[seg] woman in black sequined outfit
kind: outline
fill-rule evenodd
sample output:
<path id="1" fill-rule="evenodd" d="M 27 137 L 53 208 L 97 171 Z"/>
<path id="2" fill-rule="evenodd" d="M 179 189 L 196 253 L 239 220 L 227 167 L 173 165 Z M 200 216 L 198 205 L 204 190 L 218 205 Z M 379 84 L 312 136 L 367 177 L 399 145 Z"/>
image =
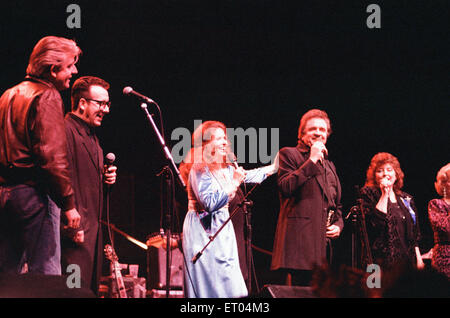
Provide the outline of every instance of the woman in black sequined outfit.
<path id="1" fill-rule="evenodd" d="M 384 270 L 399 265 L 415 266 L 420 269 L 424 267 L 418 244 L 420 234 L 416 209 L 412 196 L 402 191 L 404 174 L 396 157 L 388 153 L 378 153 L 372 158 L 369 166 L 365 185 L 361 190 L 361 201 L 366 220 L 366 226 L 374 263 L 379 264 Z"/>

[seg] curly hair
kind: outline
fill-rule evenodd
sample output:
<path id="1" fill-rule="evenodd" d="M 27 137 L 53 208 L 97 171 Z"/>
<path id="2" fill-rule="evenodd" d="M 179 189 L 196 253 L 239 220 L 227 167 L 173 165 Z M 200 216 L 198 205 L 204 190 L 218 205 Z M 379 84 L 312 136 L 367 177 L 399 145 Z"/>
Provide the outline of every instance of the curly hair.
<path id="1" fill-rule="evenodd" d="M 445 183 L 450 179 L 450 163 L 448 163 L 439 170 L 436 177 L 435 188 L 437 192 L 439 195 L 444 197 L 445 185 L 446 187 Z M 446 193 L 447 197 L 450 193 Z"/>
<path id="2" fill-rule="evenodd" d="M 365 186 L 376 187 L 380 187 L 376 180 L 376 173 L 377 169 L 386 164 L 391 164 L 395 172 L 396 178 L 393 188 L 394 192 L 398 194 L 401 190 L 403 186 L 404 174 L 400 166 L 400 164 L 397 158 L 391 154 L 384 152 L 380 152 L 373 156 L 370 163 L 369 167 L 366 173 L 366 179 Z"/>

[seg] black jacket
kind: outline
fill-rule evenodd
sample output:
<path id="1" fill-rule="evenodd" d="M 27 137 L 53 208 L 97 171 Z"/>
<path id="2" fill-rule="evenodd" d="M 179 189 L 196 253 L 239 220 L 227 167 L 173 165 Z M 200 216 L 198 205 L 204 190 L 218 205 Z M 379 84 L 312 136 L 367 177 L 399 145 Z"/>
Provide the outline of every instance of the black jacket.
<path id="1" fill-rule="evenodd" d="M 280 203 L 280 211 L 275 236 L 271 269 L 283 268 L 301 270 L 312 270 L 314 266 L 322 264 L 326 259 L 326 247 L 327 243 L 326 230 L 327 217 L 329 208 L 333 207 L 335 211 L 331 223 L 336 225 L 343 229 L 341 198 L 341 185 L 334 164 L 328 160 L 324 160 L 323 167 L 309 160 L 309 148 L 302 147 L 300 143 L 297 147 L 286 147 L 280 150 L 279 156 L 278 184 Z M 327 177 L 325 182 L 324 176 L 325 172 Z"/>
<path id="2" fill-rule="evenodd" d="M 360 196 L 362 208 L 365 215 L 366 225 L 369 242 L 374 262 L 388 267 L 399 264 L 403 261 L 415 265 L 415 248 L 418 244 L 420 237 L 419 221 L 415 204 L 412 196 L 404 192 L 400 192 L 396 194 L 397 202 L 401 212 L 405 230 L 402 232 L 404 237 L 400 237 L 399 227 L 403 225 L 399 224 L 399 218 L 392 215 L 392 203 L 388 203 L 387 214 L 377 210 L 376 206 L 381 196 L 381 189 L 374 187 L 364 186 L 360 192 Z M 405 246 L 400 242 L 405 242 Z M 415 220 L 411 216 L 414 215 Z"/>
<path id="3" fill-rule="evenodd" d="M 72 241 L 71 236 L 75 233 L 71 232 L 63 233 L 62 248 L 62 261 L 64 266 L 71 264 L 77 264 L 80 266 L 82 279 L 86 287 L 90 287 L 96 292 L 99 277 L 101 273 L 102 247 L 102 243 L 101 226 L 100 222 L 103 206 L 103 152 L 95 135 L 93 130 L 81 119 L 70 113 L 65 118 L 69 163 L 75 196 L 75 201 L 76 207 L 81 216 L 80 227 L 78 230 L 84 230 L 84 242 L 79 246 Z"/>

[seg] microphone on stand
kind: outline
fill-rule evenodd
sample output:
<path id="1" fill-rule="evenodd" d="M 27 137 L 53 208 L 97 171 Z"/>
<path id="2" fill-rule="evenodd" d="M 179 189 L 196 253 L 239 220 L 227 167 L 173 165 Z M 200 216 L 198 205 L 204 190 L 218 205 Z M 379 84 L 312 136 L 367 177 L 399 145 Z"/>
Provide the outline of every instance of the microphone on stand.
<path id="1" fill-rule="evenodd" d="M 128 86 L 123 89 L 123 94 L 126 95 L 133 95 L 149 103 L 156 104 L 152 99 L 133 90 L 133 88 L 129 86 Z"/>

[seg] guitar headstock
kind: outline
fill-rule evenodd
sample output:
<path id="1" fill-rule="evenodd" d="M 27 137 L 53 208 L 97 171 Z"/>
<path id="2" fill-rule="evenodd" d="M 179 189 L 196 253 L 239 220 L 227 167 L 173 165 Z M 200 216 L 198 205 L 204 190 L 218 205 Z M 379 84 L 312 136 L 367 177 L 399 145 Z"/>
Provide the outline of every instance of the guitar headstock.
<path id="1" fill-rule="evenodd" d="M 106 258 L 112 262 L 114 262 L 118 261 L 118 258 L 114 250 L 111 245 L 107 244 L 104 249 L 105 254 Z"/>

